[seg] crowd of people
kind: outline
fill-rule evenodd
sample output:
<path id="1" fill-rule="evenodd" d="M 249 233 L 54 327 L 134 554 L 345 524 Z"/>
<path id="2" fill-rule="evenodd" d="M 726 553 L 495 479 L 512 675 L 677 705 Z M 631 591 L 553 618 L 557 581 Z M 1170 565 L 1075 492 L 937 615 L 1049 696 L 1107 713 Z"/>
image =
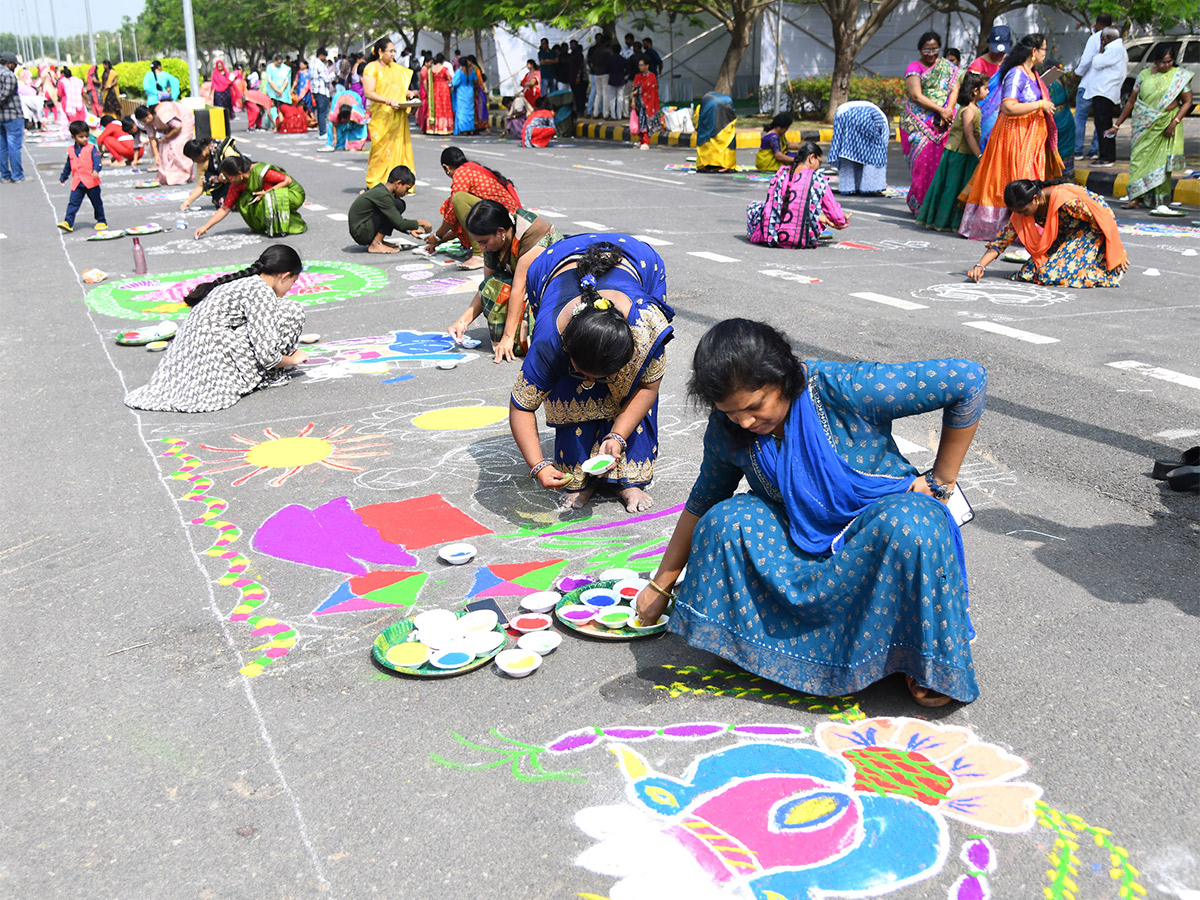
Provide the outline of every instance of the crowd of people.
<path id="1" fill-rule="evenodd" d="M 766 323 L 731 318 L 712 327 L 696 347 L 686 387 L 708 416 L 696 481 L 656 571 L 635 602 L 641 619 L 651 623 L 670 610 L 669 628 L 690 643 L 800 692 L 844 695 L 899 673 L 916 703 L 931 707 L 976 699 L 966 566 L 959 523 L 947 505 L 984 410 L 987 372 L 966 359 L 851 364 L 799 360 L 785 335 Z M 667 263 L 648 243 L 622 232 L 566 235 L 523 203 L 513 180 L 449 145 L 439 158 L 450 187 L 435 222 L 409 217 L 406 199 L 416 183 L 409 116 L 428 134 L 474 133 L 487 128 L 486 78 L 473 57 L 426 56 L 416 71 L 397 61 L 395 44 L 386 37 L 344 68 L 324 52 L 289 66 L 277 55 L 258 82 L 219 61 L 209 82 L 215 106 L 258 111 L 251 121 L 288 131 L 295 115 L 311 118 L 332 149 L 370 141 L 367 186 L 350 204 L 348 233 L 368 253 L 396 253 L 395 233 L 423 236 L 429 253 L 453 239 L 485 277 L 448 331 L 458 341 L 483 316 L 495 362 L 518 364 L 508 406 L 511 433 L 533 481 L 560 494 L 562 509 L 581 510 L 598 491 L 612 493 L 631 515 L 647 510 L 659 451 L 657 413 L 675 312 L 667 299 Z M 1094 192 L 1062 181 L 1064 148 L 1082 150 L 1082 132 L 1062 143 L 1065 97 L 1052 91 L 1043 35 L 1012 36 L 1002 25 L 989 36 L 989 51 L 963 70 L 932 31 L 917 40 L 918 57 L 905 72 L 908 99 L 901 122 L 901 146 L 913 177 L 907 205 L 919 224 L 987 242 L 982 259 L 966 273 L 974 281 L 1018 240 L 1030 257 L 1013 278 L 1044 284 L 1115 287 L 1129 264 L 1110 208 Z M 274 243 L 250 266 L 194 287 L 185 299 L 191 310 L 149 382 L 124 397 L 131 408 L 196 413 L 225 409 L 253 390 L 285 383 L 303 361 L 304 307 L 287 297 L 305 265 L 294 247 Z M 217 210 L 194 234 L 200 239 L 234 210 L 252 231 L 280 238 L 303 233 L 304 188 L 284 168 L 243 155 L 234 139 L 200 140 L 170 78 L 152 65 L 143 102 L 126 121 L 110 115 L 95 144 L 86 120 L 74 119 L 62 181 L 72 184 L 65 231 L 87 196 L 100 231 L 105 223 L 99 184 L 104 155 L 129 166 L 148 144 L 162 185 L 198 181 L 182 208 L 209 194 Z M 859 102 L 838 109 L 827 161 L 818 143 L 788 144 L 791 116 L 779 114 L 764 128 L 756 165 L 773 174 L 765 199 L 747 210 L 748 240 L 771 248 L 812 249 L 851 223 L 822 166 L 836 167 L 840 194 L 876 194 L 885 188 L 889 124 L 875 105 Z M 544 48 L 527 65 L 520 92 L 533 120 L 558 90 L 596 98 L 603 117 L 629 116 L 643 139 L 662 125 L 652 41 L 627 35 L 625 50 L 601 37 L 585 57 L 576 43 Z M 1168 55 L 1158 55 L 1117 117 L 1102 77 L 1080 88 L 1097 118 L 1099 160 L 1109 160 L 1114 132 L 1132 117 L 1135 132 L 1130 201 L 1156 201 L 1182 157 L 1181 120 L 1191 102 L 1190 80 Z M 729 97 L 710 92 L 699 107 L 697 168 L 730 169 L 735 119 Z M 894 420 L 942 410 L 942 433 L 932 467 L 920 473 L 897 450 L 890 434 Z M 1106 71 L 1115 40 L 1100 21 L 1089 71 Z M 553 451 L 545 456 L 538 435 L 538 409 L 554 433 Z M 63 74 L 66 110 L 87 93 Z M 0 110 L 4 107 L 8 57 L 0 53 Z M 585 465 L 604 453 L 613 459 L 602 472 Z M 869 387 L 882 381 L 892 386 L 885 403 Z"/>

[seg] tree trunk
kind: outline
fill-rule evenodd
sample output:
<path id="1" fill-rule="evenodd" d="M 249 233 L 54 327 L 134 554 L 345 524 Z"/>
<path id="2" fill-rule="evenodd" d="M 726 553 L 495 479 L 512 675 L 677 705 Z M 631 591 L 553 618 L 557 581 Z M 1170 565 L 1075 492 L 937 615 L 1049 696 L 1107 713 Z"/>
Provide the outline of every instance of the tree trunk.
<path id="1" fill-rule="evenodd" d="M 483 67 L 483 48 L 481 30 L 477 28 L 473 29 L 474 54 L 481 68 Z"/>
<path id="2" fill-rule="evenodd" d="M 730 42 L 718 72 L 714 90 L 732 97 L 733 86 L 736 73 L 745 52 L 749 46 L 754 26 L 766 7 L 758 6 L 748 12 L 740 7 L 735 13 L 732 27 L 726 26 L 730 32 Z"/>
<path id="3" fill-rule="evenodd" d="M 860 47 L 860 37 L 857 27 L 857 3 L 847 4 L 841 18 L 836 21 L 831 21 L 833 36 L 835 59 L 831 82 L 829 105 L 823 120 L 826 123 L 832 123 L 834 114 L 839 106 L 849 99 L 849 83 Z"/>
<path id="4" fill-rule="evenodd" d="M 451 49 L 451 32 L 447 31 L 442 31 L 441 33 L 443 40 L 443 54 L 448 62 L 452 56 Z"/>
<path id="5" fill-rule="evenodd" d="M 988 36 L 995 22 L 997 14 L 995 8 L 990 4 L 982 4 L 978 12 L 980 26 L 979 39 L 976 49 L 977 56 L 981 56 L 989 52 Z"/>

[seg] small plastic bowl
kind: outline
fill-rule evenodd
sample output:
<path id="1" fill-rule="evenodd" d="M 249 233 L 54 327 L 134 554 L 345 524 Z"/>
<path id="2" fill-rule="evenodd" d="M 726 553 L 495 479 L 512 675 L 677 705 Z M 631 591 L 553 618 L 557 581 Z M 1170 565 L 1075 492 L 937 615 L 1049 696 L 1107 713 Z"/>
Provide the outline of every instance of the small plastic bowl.
<path id="1" fill-rule="evenodd" d="M 541 666 L 542 656 L 532 651 L 514 648 L 503 651 L 495 656 L 495 664 L 506 674 L 515 678 L 525 677 L 535 671 Z"/>
<path id="2" fill-rule="evenodd" d="M 619 597 L 611 588 L 594 588 L 582 592 L 578 600 L 583 605 L 599 609 L 615 606 L 620 602 Z"/>
<path id="3" fill-rule="evenodd" d="M 479 339 L 475 339 L 464 336 L 457 342 L 464 348 L 469 349 L 473 349 L 480 346 L 481 342 Z"/>
<path id="4" fill-rule="evenodd" d="M 439 627 L 429 627 L 424 629 L 419 629 L 415 632 L 417 640 L 434 650 L 439 651 L 462 639 L 465 634 L 456 627 L 443 628 Z"/>
<path id="5" fill-rule="evenodd" d="M 595 624 L 608 629 L 618 629 L 627 625 L 630 619 L 634 615 L 633 611 L 626 607 L 619 608 L 600 611 L 593 621 Z"/>
<path id="6" fill-rule="evenodd" d="M 451 670 L 460 668 L 474 661 L 475 655 L 470 648 L 463 643 L 459 643 L 440 650 L 431 656 L 429 663 L 438 669 Z"/>
<path id="7" fill-rule="evenodd" d="M 519 632 L 526 633 L 540 631 L 549 628 L 552 624 L 552 619 L 549 615 L 542 613 L 524 613 L 515 617 L 510 624 L 512 628 Z"/>
<path id="8" fill-rule="evenodd" d="M 541 631 L 522 634 L 517 641 L 517 647 L 522 650 L 529 651 L 544 656 L 554 651 L 563 641 L 562 635 L 555 631 Z"/>
<path id="9" fill-rule="evenodd" d="M 406 668 L 418 668 L 428 660 L 430 655 L 430 648 L 420 642 L 407 642 L 394 645 L 389 648 L 386 654 L 387 661 L 394 666 Z"/>
<path id="10" fill-rule="evenodd" d="M 453 543 L 444 546 L 438 551 L 439 558 L 451 565 L 462 565 L 471 561 L 477 553 L 476 547 L 467 543 Z"/>
<path id="11" fill-rule="evenodd" d="M 608 471 L 616 461 L 615 457 L 608 454 L 600 454 L 586 460 L 582 465 L 583 471 L 589 475 L 601 475 Z"/>
<path id="12" fill-rule="evenodd" d="M 580 605 L 569 604 L 562 607 L 558 610 L 559 618 L 577 627 L 585 625 L 593 621 L 598 612 L 596 608 Z"/>
<path id="13" fill-rule="evenodd" d="M 601 572 L 597 578 L 597 581 L 620 581 L 639 578 L 638 573 L 631 569 L 627 568 L 611 568 Z"/>
<path id="14" fill-rule="evenodd" d="M 457 620 L 457 627 L 465 633 L 489 632 L 494 630 L 498 621 L 498 617 L 494 610 L 487 609 L 478 609 L 468 613 Z"/>
<path id="15" fill-rule="evenodd" d="M 621 603 L 631 604 L 642 590 L 649 585 L 647 580 L 638 578 L 632 578 L 619 581 L 610 589 L 616 593 Z"/>
<path id="16" fill-rule="evenodd" d="M 437 368 L 441 370 L 454 370 L 457 366 L 457 360 L 441 360 L 436 363 Z"/>
<path id="17" fill-rule="evenodd" d="M 314 344 L 320 341 L 321 335 L 317 333 L 304 333 L 298 338 L 298 342 L 302 344 Z"/>
<path id="18" fill-rule="evenodd" d="M 456 627 L 458 617 L 454 611 L 447 609 L 430 609 L 416 615 L 412 620 L 413 625 L 418 631 L 431 630 L 443 631 L 452 630 Z"/>
<path id="19" fill-rule="evenodd" d="M 561 599 L 561 595 L 555 591 L 541 591 L 524 597 L 520 603 L 521 608 L 529 612 L 542 613 L 547 613 L 554 608 Z"/>
<path id="20" fill-rule="evenodd" d="M 476 657 L 486 656 L 505 643 L 506 637 L 504 632 L 494 631 L 482 631 L 469 633 L 462 641 L 463 645 L 474 653 Z"/>
<path id="21" fill-rule="evenodd" d="M 165 340 L 160 340 L 156 341 L 153 341 L 146 344 L 146 350 L 149 352 L 160 352 L 166 350 L 169 346 L 169 342 Z"/>
<path id="22" fill-rule="evenodd" d="M 665 628 L 671 617 L 665 614 L 658 617 L 657 624 L 651 625 L 644 625 L 636 615 L 630 617 L 625 627 L 640 632 L 648 632 L 661 630 Z"/>

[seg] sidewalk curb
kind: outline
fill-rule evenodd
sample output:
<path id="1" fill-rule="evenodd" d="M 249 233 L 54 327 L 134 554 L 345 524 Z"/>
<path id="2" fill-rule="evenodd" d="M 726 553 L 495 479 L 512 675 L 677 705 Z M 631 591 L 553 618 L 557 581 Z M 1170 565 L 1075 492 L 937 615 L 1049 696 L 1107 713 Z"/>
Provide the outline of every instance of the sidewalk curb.
<path id="1" fill-rule="evenodd" d="M 1075 182 L 1104 197 L 1115 198 L 1125 196 L 1128 182 L 1128 172 L 1099 171 L 1076 167 L 1074 175 Z M 633 137 L 627 125 L 578 122 L 575 131 L 576 137 L 633 144 Z M 1200 206 L 1200 176 L 1173 178 L 1173 201 L 1195 207 Z M 696 148 L 696 133 L 658 132 L 651 138 L 650 144 L 660 146 Z M 806 141 L 829 142 L 832 138 L 832 127 L 787 132 L 788 143 L 796 144 Z M 736 136 L 736 150 L 759 150 L 761 131 L 737 131 Z M 502 130 L 505 125 L 504 113 L 492 113 L 491 126 Z M 891 141 L 898 141 L 898 127 Z"/>
<path id="2" fill-rule="evenodd" d="M 1099 171 L 1075 168 L 1074 182 L 1102 196 L 1115 199 L 1126 195 L 1129 177 L 1127 172 Z M 1200 206 L 1200 178 L 1193 176 L 1172 178 L 1173 189 L 1172 193 L 1173 201 L 1189 206 Z"/>

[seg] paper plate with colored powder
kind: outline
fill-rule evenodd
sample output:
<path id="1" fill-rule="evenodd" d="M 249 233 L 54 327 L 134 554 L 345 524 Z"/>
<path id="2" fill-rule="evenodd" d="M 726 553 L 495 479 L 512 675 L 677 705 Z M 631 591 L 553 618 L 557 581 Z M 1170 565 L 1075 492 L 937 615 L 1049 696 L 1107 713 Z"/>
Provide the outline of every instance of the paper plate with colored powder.
<path id="1" fill-rule="evenodd" d="M 147 223 L 147 224 L 135 226 L 125 229 L 125 234 L 136 236 L 152 234 L 158 233 L 163 231 L 162 226 L 155 223 Z"/>
<path id="2" fill-rule="evenodd" d="M 118 332 L 116 339 L 117 345 L 130 346 L 141 346 L 157 341 L 169 339 L 176 334 L 178 327 L 177 323 L 168 319 L 135 329 Z"/>
<path id="3" fill-rule="evenodd" d="M 531 651 L 513 648 L 498 654 L 496 658 L 496 664 L 504 672 L 512 677 L 523 677 L 534 672 L 540 665 L 543 659 L 540 655 Z"/>
<path id="4" fill-rule="evenodd" d="M 500 639 L 491 650 L 483 654 L 475 654 L 481 648 L 482 636 L 489 632 L 471 632 L 469 644 L 466 639 L 457 639 L 430 653 L 429 658 L 416 665 L 403 665 L 392 662 L 388 654 L 395 648 L 419 643 L 409 640 L 416 626 L 412 617 L 392 624 L 375 638 L 372 648 L 372 655 L 380 666 L 401 674 L 422 677 L 445 677 L 462 674 L 478 669 L 496 656 L 504 646 L 507 637 L 499 623 L 494 628 Z M 402 660 L 415 657 L 420 651 L 406 649 L 396 651 L 396 657 Z M 459 618 L 467 615 L 466 610 L 452 614 Z M 461 654 L 470 656 L 465 662 L 460 659 Z M 410 658 L 404 654 L 414 654 Z"/>
<path id="5" fill-rule="evenodd" d="M 608 454 L 601 454 L 590 458 L 583 463 L 582 468 L 585 473 L 592 475 L 598 475 L 607 471 L 616 462 L 615 457 Z"/>
<path id="6" fill-rule="evenodd" d="M 523 613 L 513 619 L 510 623 L 513 629 L 523 633 L 540 631 L 548 628 L 552 625 L 553 621 L 549 615 L 541 613 Z"/>
<path id="7" fill-rule="evenodd" d="M 621 603 L 628 604 L 632 604 L 640 592 L 648 586 L 648 581 L 640 578 L 629 578 L 616 582 L 613 589 L 618 596 Z"/>
<path id="8" fill-rule="evenodd" d="M 419 667 L 430 658 L 430 648 L 417 641 L 412 641 L 391 646 L 385 655 L 388 662 L 398 668 L 412 668 Z"/>
<path id="9" fill-rule="evenodd" d="M 627 622 L 619 627 L 608 628 L 598 623 L 597 618 L 607 613 L 623 613 L 629 618 L 629 608 L 621 605 L 620 610 L 609 607 L 598 609 L 585 605 L 581 598 L 586 591 L 604 589 L 614 597 L 613 590 L 615 582 L 609 581 L 598 581 L 566 593 L 556 607 L 555 614 L 562 624 L 573 631 L 591 637 L 609 640 L 632 640 L 641 638 L 652 637 L 663 632 L 666 627 L 656 627 L 650 631 L 631 628 Z M 575 610 L 588 610 L 596 615 L 589 617 Z M 666 616 L 659 620 L 665 624 Z"/>
<path id="10" fill-rule="evenodd" d="M 619 597 L 613 590 L 606 588 L 597 588 L 593 587 L 580 592 L 578 601 L 584 605 L 599 609 L 615 606 L 621 602 Z"/>
<path id="11" fill-rule="evenodd" d="M 523 650 L 534 652 L 542 656 L 549 654 L 562 643 L 562 635 L 555 631 L 540 631 L 523 634 L 517 641 L 517 647 Z"/>
<path id="12" fill-rule="evenodd" d="M 121 229 L 111 229 L 107 231 L 95 232 L 87 236 L 86 240 L 91 241 L 107 241 L 121 238 L 125 236 L 125 231 Z"/>

